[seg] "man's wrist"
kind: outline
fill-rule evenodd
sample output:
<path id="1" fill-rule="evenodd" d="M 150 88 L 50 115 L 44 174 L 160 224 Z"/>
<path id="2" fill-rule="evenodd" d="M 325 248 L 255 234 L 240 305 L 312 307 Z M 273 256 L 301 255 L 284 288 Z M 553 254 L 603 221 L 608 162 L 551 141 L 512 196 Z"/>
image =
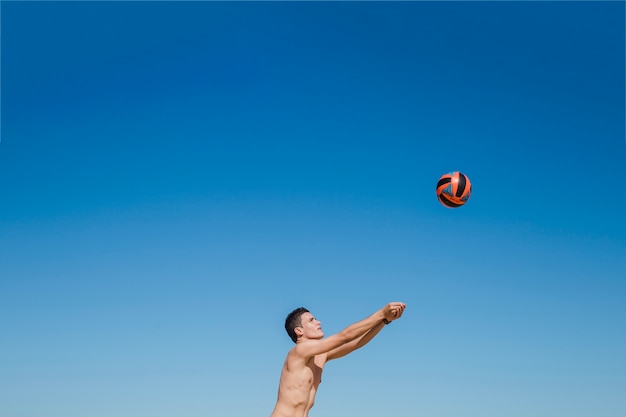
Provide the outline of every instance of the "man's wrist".
<path id="1" fill-rule="evenodd" d="M 385 325 L 387 325 L 391 323 L 391 321 L 390 321 L 385 318 L 382 319 L 384 320 L 382 320 Z"/>

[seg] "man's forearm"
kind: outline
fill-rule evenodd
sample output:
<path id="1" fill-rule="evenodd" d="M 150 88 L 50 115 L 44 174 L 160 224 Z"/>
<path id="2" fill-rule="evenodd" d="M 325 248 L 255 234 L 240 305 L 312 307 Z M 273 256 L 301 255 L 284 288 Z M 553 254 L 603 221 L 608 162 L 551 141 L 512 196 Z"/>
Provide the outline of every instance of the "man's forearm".
<path id="1" fill-rule="evenodd" d="M 378 325 L 376 324 L 381 324 L 384 317 L 382 310 L 379 310 L 367 318 L 351 325 L 346 328 L 342 332 L 345 338 L 349 341 L 356 339 L 364 335 L 370 331 Z"/>
<path id="2" fill-rule="evenodd" d="M 381 330 L 385 325 L 382 321 L 377 324 L 369 331 L 363 335 L 360 339 L 358 339 L 355 349 L 358 349 L 362 347 L 371 341 Z"/>

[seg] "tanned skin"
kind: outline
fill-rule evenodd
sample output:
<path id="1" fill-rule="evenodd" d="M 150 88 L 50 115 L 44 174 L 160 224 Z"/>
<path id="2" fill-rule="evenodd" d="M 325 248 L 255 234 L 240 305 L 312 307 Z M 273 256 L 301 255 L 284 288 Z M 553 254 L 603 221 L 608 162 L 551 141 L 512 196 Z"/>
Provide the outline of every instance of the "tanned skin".
<path id="1" fill-rule="evenodd" d="M 296 344 L 288 353 L 283 366 L 279 384 L 278 398 L 274 409 L 270 417 L 308 417 L 309 411 L 313 407 L 316 393 L 321 381 L 322 372 L 327 361 L 342 357 L 365 345 L 376 336 L 385 325 L 384 320 L 389 321 L 396 320 L 401 317 L 406 306 L 401 302 L 393 302 L 388 304 L 368 317 L 349 326 L 340 332 L 325 338 L 319 321 L 309 312 L 304 312 L 300 317 L 301 325 L 294 329 L 297 337 Z"/>

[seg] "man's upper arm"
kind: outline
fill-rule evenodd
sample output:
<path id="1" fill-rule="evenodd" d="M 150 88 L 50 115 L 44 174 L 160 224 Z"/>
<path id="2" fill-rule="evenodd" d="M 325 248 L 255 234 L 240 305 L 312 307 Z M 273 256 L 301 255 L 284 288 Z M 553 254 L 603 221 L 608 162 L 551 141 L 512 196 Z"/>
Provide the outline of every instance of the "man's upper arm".
<path id="1" fill-rule="evenodd" d="M 327 359 L 328 361 L 340 358 L 350 353 L 355 350 L 358 342 L 358 339 L 350 342 L 345 343 L 335 348 L 328 352 Z"/>
<path id="2" fill-rule="evenodd" d="M 296 346 L 296 350 L 300 356 L 306 357 L 310 357 L 321 354 L 327 353 L 340 346 L 346 342 L 339 334 L 336 334 L 320 340 L 310 340 L 302 343 Z"/>

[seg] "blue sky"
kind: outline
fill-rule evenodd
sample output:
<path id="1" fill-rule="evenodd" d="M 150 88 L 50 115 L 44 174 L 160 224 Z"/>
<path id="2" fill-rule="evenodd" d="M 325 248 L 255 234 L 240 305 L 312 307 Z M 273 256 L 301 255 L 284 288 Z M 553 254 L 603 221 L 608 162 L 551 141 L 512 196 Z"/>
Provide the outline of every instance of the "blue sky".
<path id="1" fill-rule="evenodd" d="M 326 334 L 335 333 L 391 301 L 407 302 L 405 317 L 384 329 L 367 347 L 327 366 L 312 417 L 407 415 L 437 417 L 622 417 L 626 411 L 626 193 L 622 192 L 626 162 L 624 2 L 9 2 L 1 2 L 2 67 L 0 255 L 0 417 L 268 416 L 273 409 L 281 363 L 292 344 L 283 329 L 284 316 L 304 304 L 322 321 Z M 439 204 L 433 191 L 440 175 L 457 169 L 470 176 L 474 193 L 465 207 L 448 210 Z"/>

